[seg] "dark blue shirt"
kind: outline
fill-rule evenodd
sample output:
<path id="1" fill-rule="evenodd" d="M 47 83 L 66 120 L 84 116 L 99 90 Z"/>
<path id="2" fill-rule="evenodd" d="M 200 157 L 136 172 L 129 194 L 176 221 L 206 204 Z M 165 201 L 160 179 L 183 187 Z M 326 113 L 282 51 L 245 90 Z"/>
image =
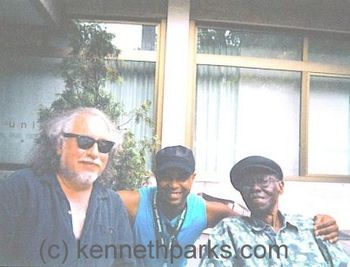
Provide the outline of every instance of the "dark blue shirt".
<path id="1" fill-rule="evenodd" d="M 29 168 L 15 173 L 0 184 L 0 265 L 33 266 L 125 266 L 133 265 L 131 250 L 132 252 L 133 239 L 126 209 L 117 193 L 103 187 L 95 182 L 90 199 L 82 234 L 80 239 L 76 240 L 73 231 L 70 205 L 54 174 L 38 176 Z"/>

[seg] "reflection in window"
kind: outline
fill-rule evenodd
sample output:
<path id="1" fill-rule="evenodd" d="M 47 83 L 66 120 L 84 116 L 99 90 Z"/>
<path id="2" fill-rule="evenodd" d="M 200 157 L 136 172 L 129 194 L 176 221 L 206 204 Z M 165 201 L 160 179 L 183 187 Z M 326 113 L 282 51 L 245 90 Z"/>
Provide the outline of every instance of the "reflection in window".
<path id="1" fill-rule="evenodd" d="M 122 81 L 113 83 L 108 83 L 107 87 L 118 102 L 122 104 L 126 112 L 129 112 L 134 109 L 140 107 L 141 104 L 148 100 L 152 102 L 152 107 L 149 113 L 149 117 L 153 118 L 154 101 L 155 75 L 155 63 L 153 62 L 123 61 L 118 62 L 119 68 L 119 73 Z M 136 124 L 133 119 L 126 125 L 124 125 L 124 128 L 131 128 L 137 139 L 142 139 L 153 135 L 152 129 L 144 122 Z M 120 121 L 125 122 L 127 118 L 125 118 Z"/>
<path id="2" fill-rule="evenodd" d="M 264 70 L 217 66 L 198 65 L 197 70 L 196 114 L 195 137 L 195 150 L 198 170 L 209 172 L 219 172 L 228 173 L 233 163 L 248 155 L 264 155 L 273 159 L 280 163 L 286 175 L 298 175 L 299 131 L 300 85 L 300 73 L 294 72 Z"/>
<path id="3" fill-rule="evenodd" d="M 156 62 L 146 62 L 138 61 L 138 57 L 130 59 L 118 62 L 118 71 L 120 75 L 120 81 L 115 83 L 108 83 L 107 88 L 111 90 L 112 94 L 123 106 L 126 112 L 139 108 L 141 104 L 148 100 L 152 102 L 152 106 L 149 115 L 153 120 L 154 116 L 154 108 L 155 74 Z M 112 33 L 116 36 L 112 41 L 116 47 L 122 51 L 140 50 L 141 51 L 155 51 L 156 47 L 156 25 L 127 24 L 105 23 L 100 26 L 105 27 L 108 32 Z M 130 128 L 137 139 L 141 139 L 148 138 L 153 135 L 152 129 L 143 121 L 139 123 L 135 123 L 133 119 L 125 125 L 121 125 L 125 128 Z M 121 123 L 127 121 L 127 118 L 122 118 Z"/>
<path id="4" fill-rule="evenodd" d="M 197 47 L 198 53 L 240 56 L 286 59 L 295 60 L 301 60 L 302 42 L 302 37 L 295 35 L 289 35 L 274 33 L 270 33 L 247 31 L 240 31 L 228 29 L 212 28 L 198 28 L 198 40 Z"/>
<path id="5" fill-rule="evenodd" d="M 315 62 L 329 64 L 336 64 L 341 65 L 350 66 L 350 39 L 342 39 L 333 37 L 331 38 L 311 37 L 313 38 L 309 38 L 309 60 Z"/>
<path id="6" fill-rule="evenodd" d="M 308 170 L 309 174 L 330 174 L 349 175 L 350 173 L 350 83 L 350 79 L 346 78 L 324 77 L 311 76 L 311 80 L 309 118 L 309 143 Z"/>
<path id="7" fill-rule="evenodd" d="M 38 120 L 38 111 L 41 106 L 49 106 L 56 98 L 56 94 L 61 92 L 64 87 L 63 81 L 57 75 L 61 61 L 60 59 L 50 58 L 41 58 L 29 56 L 12 56 L 1 56 L 0 59 L 0 122 L 0 163 L 7 164 L 23 164 L 27 163 L 29 156 L 32 152 L 32 148 L 37 133 L 39 129 Z"/>
<path id="8" fill-rule="evenodd" d="M 154 51 L 156 46 L 156 26 L 152 25 L 147 25 L 125 24 L 109 23 L 99 24 L 109 32 L 114 34 L 116 36 L 113 40 L 113 44 L 119 49 L 123 51 L 138 50 L 143 50 Z"/>

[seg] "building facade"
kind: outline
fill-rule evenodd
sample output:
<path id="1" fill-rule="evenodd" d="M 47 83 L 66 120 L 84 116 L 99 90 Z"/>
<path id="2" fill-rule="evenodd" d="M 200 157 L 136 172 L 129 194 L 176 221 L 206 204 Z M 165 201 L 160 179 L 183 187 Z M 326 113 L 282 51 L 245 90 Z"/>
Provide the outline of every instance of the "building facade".
<path id="1" fill-rule="evenodd" d="M 116 44 L 120 51 L 122 83 L 109 85 L 109 90 L 129 109 L 147 99 L 152 101 L 152 112 L 156 125 L 155 133 L 160 137 L 162 146 L 181 144 L 193 148 L 197 161 L 197 176 L 194 190 L 242 202 L 239 195 L 229 184 L 229 170 L 234 163 L 246 156 L 256 154 L 271 157 L 281 165 L 285 173 L 287 186 L 282 205 L 286 211 L 306 214 L 327 213 L 336 218 L 341 229 L 350 229 L 350 218 L 346 214 L 346 205 L 350 200 L 350 19 L 350 2 L 345 0 L 326 1 L 322 0 L 303 1 L 273 0 L 248 1 L 236 0 L 128 0 L 71 0 L 61 1 L 47 0 L 23 1 L 13 0 L 0 3 L 1 62 L 0 67 L 0 108 L 1 112 L 0 137 L 0 166 L 3 171 L 20 168 L 24 164 L 37 131 L 37 111 L 41 105 L 49 105 L 64 86 L 57 72 L 58 65 L 69 49 L 63 28 L 73 19 L 99 22 L 116 34 Z M 153 134 L 143 127 L 134 129 L 141 135 Z"/>

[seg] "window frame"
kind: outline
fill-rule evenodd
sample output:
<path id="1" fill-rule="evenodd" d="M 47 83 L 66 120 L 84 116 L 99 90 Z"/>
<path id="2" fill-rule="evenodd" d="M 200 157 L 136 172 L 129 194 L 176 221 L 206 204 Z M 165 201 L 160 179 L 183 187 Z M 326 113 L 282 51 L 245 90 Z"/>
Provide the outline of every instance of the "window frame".
<path id="1" fill-rule="evenodd" d="M 191 117 L 188 123 L 189 129 L 186 135 L 188 140 L 187 144 L 193 148 L 195 127 L 196 91 L 196 73 L 197 65 L 203 64 L 208 65 L 226 66 L 261 69 L 292 71 L 300 72 L 301 76 L 300 98 L 300 115 L 299 154 L 299 176 L 287 176 L 285 180 L 296 181 L 329 182 L 350 183 L 350 175 L 331 175 L 319 174 L 317 175 L 308 173 L 308 135 L 309 113 L 310 87 L 310 76 L 350 78 L 350 66 L 318 63 L 308 61 L 309 53 L 309 38 L 315 36 L 321 35 L 329 38 L 333 36 L 340 36 L 350 40 L 350 36 L 336 33 L 321 33 L 301 30 L 299 31 L 288 29 L 284 29 L 264 27 L 251 27 L 243 25 L 234 24 L 196 23 L 192 20 L 190 29 L 191 39 L 195 45 L 192 50 L 193 62 L 191 68 L 193 73 L 191 83 Z M 197 44 L 198 28 L 202 27 L 230 29 L 236 29 L 240 31 L 248 31 L 252 30 L 256 31 L 276 33 L 282 33 L 301 36 L 303 41 L 302 48 L 302 57 L 300 61 L 296 60 L 289 60 L 255 57 L 231 56 L 197 53 Z M 201 181 L 212 182 L 215 175 L 203 173 Z"/>
<path id="2" fill-rule="evenodd" d="M 155 68 L 155 80 L 154 97 L 153 101 L 154 105 L 154 112 L 153 116 L 155 123 L 155 130 L 154 134 L 161 140 L 162 126 L 163 101 L 164 73 L 165 56 L 166 30 L 166 21 L 164 19 L 158 22 L 131 21 L 109 20 L 93 20 L 94 22 L 99 23 L 110 23 L 121 24 L 152 25 L 156 27 L 156 45 L 154 51 L 139 50 L 131 51 L 121 51 L 118 56 L 118 60 L 131 61 L 135 61 L 154 62 L 156 67 Z"/>

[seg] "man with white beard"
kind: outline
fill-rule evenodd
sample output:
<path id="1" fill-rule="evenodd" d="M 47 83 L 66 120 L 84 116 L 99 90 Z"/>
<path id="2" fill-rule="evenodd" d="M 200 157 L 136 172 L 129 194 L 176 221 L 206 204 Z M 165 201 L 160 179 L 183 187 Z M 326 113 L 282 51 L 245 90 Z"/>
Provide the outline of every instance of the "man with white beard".
<path id="1" fill-rule="evenodd" d="M 118 250 L 120 245 L 126 245 L 132 247 L 132 234 L 128 220 L 127 212 L 118 194 L 101 186 L 97 179 L 105 170 L 116 142 L 116 134 L 114 126 L 108 117 L 99 110 L 92 108 L 79 108 L 51 119 L 45 123 L 39 139 L 30 168 L 18 171 L 0 184 L 0 266 L 130 266 L 135 262 L 127 255 L 121 256 Z"/>

